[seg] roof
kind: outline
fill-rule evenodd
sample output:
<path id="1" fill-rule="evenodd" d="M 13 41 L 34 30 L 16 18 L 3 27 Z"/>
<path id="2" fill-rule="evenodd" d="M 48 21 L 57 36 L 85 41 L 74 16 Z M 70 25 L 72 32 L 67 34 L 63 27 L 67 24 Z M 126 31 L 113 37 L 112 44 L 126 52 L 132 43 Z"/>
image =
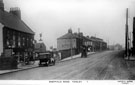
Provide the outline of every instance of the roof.
<path id="1" fill-rule="evenodd" d="M 93 41 L 89 38 L 84 36 L 80 36 L 84 39 L 83 40 L 89 41 Z"/>
<path id="2" fill-rule="evenodd" d="M 46 52 L 46 47 L 44 43 L 37 43 L 33 46 L 35 46 L 35 52 Z"/>
<path id="3" fill-rule="evenodd" d="M 91 36 L 93 37 L 89 38 L 93 41 L 104 42 L 103 39 L 102 39 L 95 37 Z"/>
<path id="4" fill-rule="evenodd" d="M 72 38 L 77 38 L 79 37 L 71 33 L 66 33 L 66 34 L 58 38 L 59 39 L 72 39 L 70 38 L 74 39 Z"/>
<path id="5" fill-rule="evenodd" d="M 15 30 L 27 33 L 34 34 L 35 34 L 23 21 L 16 16 L 11 13 L 4 11 L 0 10 L 0 23 L 1 23 L 5 26 Z"/>

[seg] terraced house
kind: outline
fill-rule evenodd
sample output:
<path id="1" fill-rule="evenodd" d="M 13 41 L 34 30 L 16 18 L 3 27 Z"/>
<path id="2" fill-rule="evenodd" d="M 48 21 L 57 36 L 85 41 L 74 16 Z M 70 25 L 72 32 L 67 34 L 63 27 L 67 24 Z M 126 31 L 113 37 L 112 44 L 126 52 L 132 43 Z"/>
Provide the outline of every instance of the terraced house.
<path id="1" fill-rule="evenodd" d="M 68 57 L 72 55 L 79 54 L 80 52 L 80 47 L 82 44 L 83 43 L 81 38 L 79 38 L 77 34 L 71 32 L 73 31 L 70 29 L 69 28 L 68 33 L 66 33 L 66 34 L 62 36 L 57 39 L 57 48 L 61 53 L 61 57 L 62 55 L 61 59 Z"/>
<path id="2" fill-rule="evenodd" d="M 81 51 L 81 46 L 85 46 L 87 51 L 89 52 L 93 52 L 94 50 L 94 52 L 106 50 L 107 48 L 107 43 L 103 41 L 104 40 L 96 37 L 90 36 L 92 37 L 86 36 L 84 36 L 82 32 L 76 33 L 72 33 L 72 30 L 70 29 L 69 29 L 67 34 L 66 32 L 66 34 L 62 36 L 57 39 L 57 48 L 61 53 L 61 55 L 62 59 L 68 57 L 72 56 L 73 55 L 79 54 Z"/>
<path id="3" fill-rule="evenodd" d="M 10 57 L 17 56 L 18 58 L 18 60 L 24 61 L 25 59 L 25 57 L 31 57 L 33 55 L 34 45 L 34 34 L 35 34 L 21 19 L 21 11 L 20 9 L 16 7 L 12 8 L 11 7 L 9 12 L 8 12 L 4 10 L 4 5 L 3 0 L 0 0 L 0 57 Z"/>

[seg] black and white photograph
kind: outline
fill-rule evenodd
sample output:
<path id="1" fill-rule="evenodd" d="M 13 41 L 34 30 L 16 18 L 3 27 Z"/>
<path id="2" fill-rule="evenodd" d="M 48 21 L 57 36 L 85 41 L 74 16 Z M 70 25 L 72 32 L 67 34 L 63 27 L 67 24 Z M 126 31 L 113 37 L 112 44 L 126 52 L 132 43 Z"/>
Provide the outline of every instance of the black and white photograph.
<path id="1" fill-rule="evenodd" d="M 28 83 L 31 85 L 39 85 L 45 82 L 52 84 L 88 84 L 92 82 L 97 82 L 101 85 L 100 82 L 104 81 L 103 85 L 106 85 L 115 83 L 118 85 L 125 84 L 135 84 L 135 20 L 135 0 L 0 0 L 0 81 L 1 81 L 0 85 L 8 85 L 12 83 L 16 85 L 20 85 L 17 83 L 21 83 L 21 85 L 24 85 Z M 96 85 L 95 83 L 91 85 Z M 107 84 L 104 82 L 108 82 Z"/>

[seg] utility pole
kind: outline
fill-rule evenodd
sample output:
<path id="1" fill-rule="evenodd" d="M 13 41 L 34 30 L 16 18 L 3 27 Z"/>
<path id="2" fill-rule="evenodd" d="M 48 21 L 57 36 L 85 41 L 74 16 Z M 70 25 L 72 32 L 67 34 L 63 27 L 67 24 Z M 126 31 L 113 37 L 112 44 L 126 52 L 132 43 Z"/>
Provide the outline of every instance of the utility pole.
<path id="1" fill-rule="evenodd" d="M 133 33 L 129 32 L 129 49 L 131 49 L 132 45 L 132 41 L 131 43 L 132 40 L 132 36 L 131 38 L 132 34 Z"/>
<path id="2" fill-rule="evenodd" d="M 128 53 L 129 45 L 128 38 L 129 40 L 128 33 L 128 7 L 126 10 L 126 20 L 125 33 L 125 54 L 128 59 L 129 59 Z"/>
<path id="3" fill-rule="evenodd" d="M 78 32 L 79 40 L 79 54 L 81 50 L 81 43 L 80 32 L 80 28 L 78 28 Z"/>
<path id="4" fill-rule="evenodd" d="M 133 19 L 133 42 L 132 43 L 133 47 L 132 52 L 134 56 L 135 52 L 134 54 L 135 51 L 135 16 Z"/>

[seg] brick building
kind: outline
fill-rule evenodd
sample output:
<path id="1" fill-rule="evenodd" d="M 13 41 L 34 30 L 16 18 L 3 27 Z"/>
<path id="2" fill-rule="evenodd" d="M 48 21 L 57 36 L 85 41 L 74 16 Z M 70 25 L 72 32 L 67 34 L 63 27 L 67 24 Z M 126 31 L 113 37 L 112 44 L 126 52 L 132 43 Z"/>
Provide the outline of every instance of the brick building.
<path id="1" fill-rule="evenodd" d="M 93 49 L 95 52 L 98 51 L 102 51 L 107 49 L 107 43 L 103 41 L 104 40 L 99 38 L 92 36 L 91 36 L 90 40 L 91 39 L 93 44 L 91 45 L 93 45 Z"/>
<path id="2" fill-rule="evenodd" d="M 87 51 L 91 52 L 95 51 L 94 52 L 98 51 L 102 51 L 107 49 L 107 43 L 103 41 L 104 40 L 96 37 L 94 37 L 84 36 L 82 32 L 78 33 L 72 33 L 72 30 L 70 29 L 67 31 L 69 32 L 57 39 L 57 48 L 61 53 L 62 59 L 68 57 L 70 57 L 72 55 L 79 54 L 81 51 L 81 46 L 85 46 L 87 50 Z"/>
<path id="3" fill-rule="evenodd" d="M 21 19 L 21 11 L 20 9 L 16 7 L 12 8 L 11 7 L 9 12 L 8 12 L 4 10 L 4 5 L 3 0 L 1 0 L 0 3 L 0 58 L 3 57 L 11 57 L 16 56 L 18 57 L 18 61 L 22 60 L 23 62 L 25 59 L 25 57 L 31 57 L 33 56 L 34 44 L 34 34 L 35 34 Z"/>
<path id="4" fill-rule="evenodd" d="M 82 39 L 80 38 L 79 37 L 77 34 L 72 33 L 72 30 L 70 29 L 69 29 L 67 34 L 66 32 L 66 34 L 62 36 L 57 39 L 57 48 L 61 53 L 61 59 L 68 57 L 72 55 L 79 54 L 80 52 L 80 47 L 82 43 Z"/>

